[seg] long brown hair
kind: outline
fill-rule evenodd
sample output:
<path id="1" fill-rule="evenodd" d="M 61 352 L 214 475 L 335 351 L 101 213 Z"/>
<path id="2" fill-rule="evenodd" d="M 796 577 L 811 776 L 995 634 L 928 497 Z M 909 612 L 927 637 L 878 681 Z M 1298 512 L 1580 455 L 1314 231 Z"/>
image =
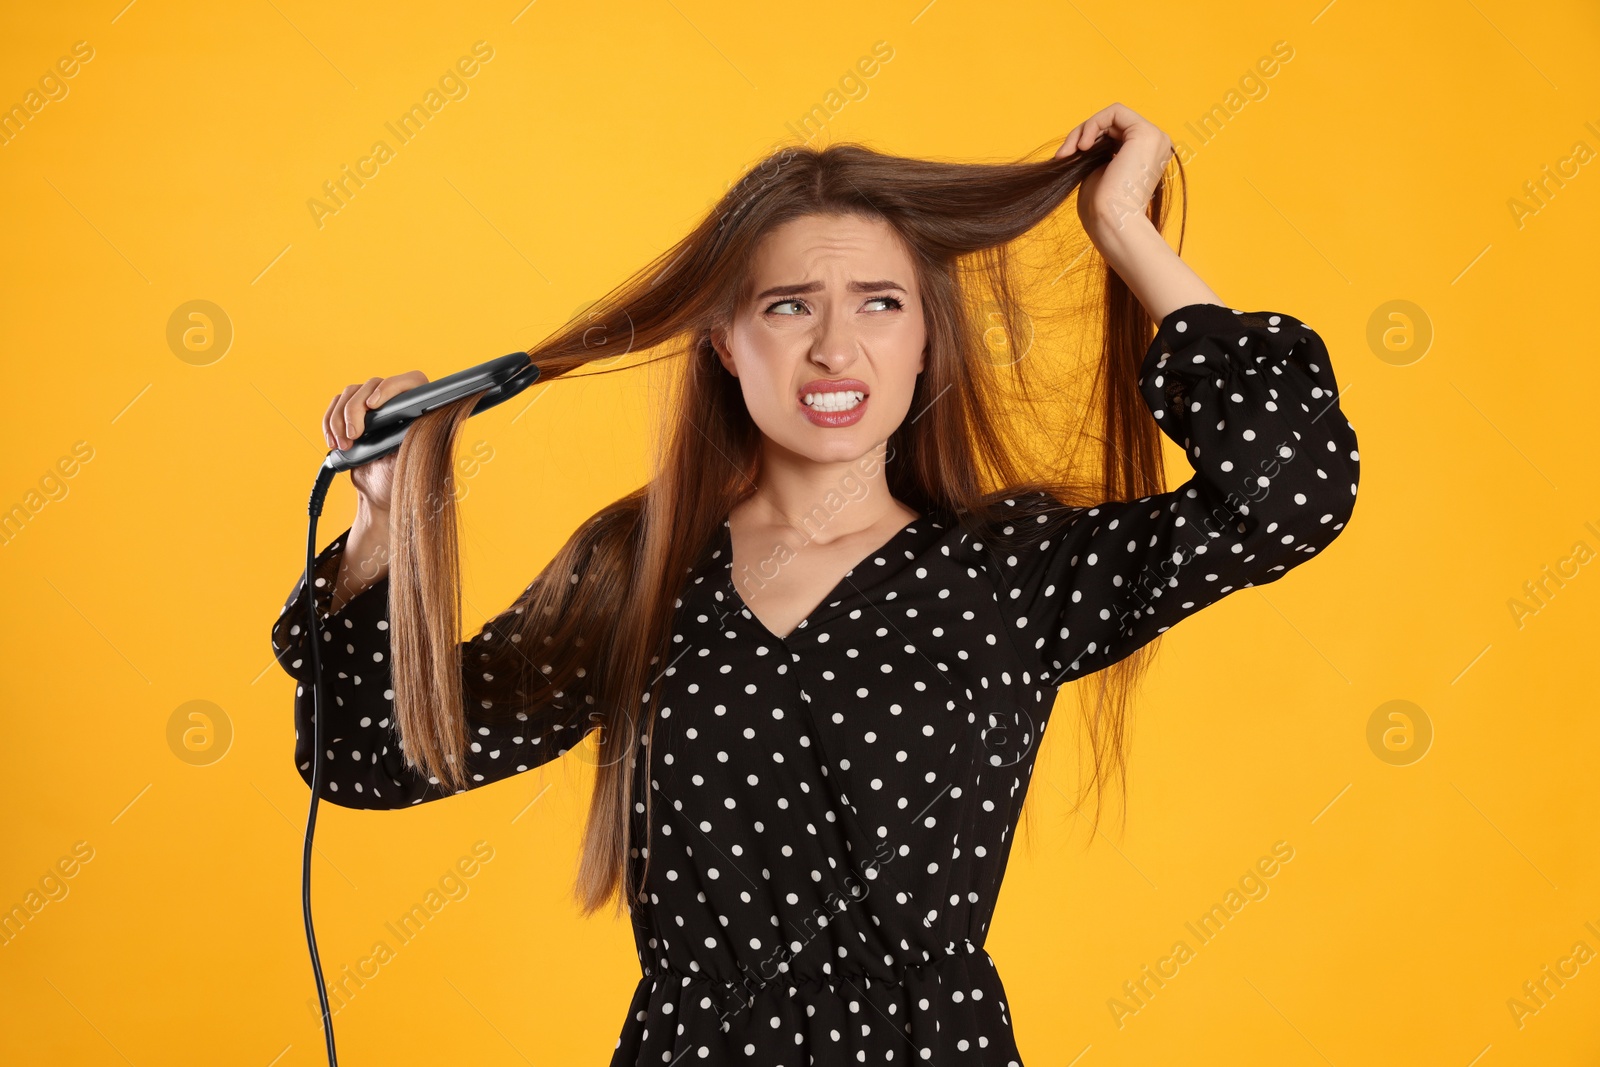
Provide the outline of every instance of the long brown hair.
<path id="1" fill-rule="evenodd" d="M 1006 497 L 1042 487 L 1067 506 L 1133 499 L 1163 490 L 1160 434 L 1137 390 L 1137 373 L 1156 326 L 1125 284 L 1098 256 L 1067 206 L 1085 177 L 1109 160 L 1118 145 L 1105 138 L 1072 156 L 993 163 L 934 161 L 883 154 L 857 144 L 782 148 L 753 165 L 691 233 L 528 353 L 548 381 L 585 367 L 605 372 L 676 359 L 651 480 L 585 521 L 509 609 L 491 621 L 498 640 L 472 644 L 475 662 L 465 670 L 460 649 L 460 597 L 452 471 L 456 437 L 474 401 L 464 400 L 418 420 L 404 441 L 395 472 L 391 615 L 396 716 L 407 761 L 455 788 L 464 786 L 466 702 L 486 715 L 526 714 L 529 731 L 586 706 L 596 738 L 596 774 L 576 887 L 584 915 L 635 892 L 628 860 L 648 844 L 629 840 L 635 762 L 650 759 L 651 728 L 675 604 L 688 571 L 730 511 L 757 483 L 761 438 L 734 379 L 714 356 L 712 328 L 729 323 L 747 293 L 751 257 L 765 233 L 802 215 L 854 214 L 887 222 L 903 240 L 915 264 L 929 344 L 908 417 L 888 441 L 887 485 L 891 495 L 923 514 L 941 512 L 994 537 L 989 521 Z M 1017 268 L 1024 236 L 1047 235 L 1049 293 L 1070 268 L 1086 294 L 1072 322 L 1091 341 L 1089 366 L 1041 396 L 1039 377 L 1060 367 L 1019 347 L 1043 322 L 1026 304 Z M 1077 800 L 1093 788 L 1098 802 L 1113 772 L 1126 790 L 1127 717 L 1131 692 L 1154 650 L 1153 643 L 1092 677 L 1098 684 L 1078 687 L 1090 769 Z M 1016 415 L 1043 398 L 1075 429 L 1040 442 Z M 1160 229 L 1166 220 L 1169 180 L 1164 173 L 1145 211 Z M 634 352 L 654 357 L 623 363 Z"/>

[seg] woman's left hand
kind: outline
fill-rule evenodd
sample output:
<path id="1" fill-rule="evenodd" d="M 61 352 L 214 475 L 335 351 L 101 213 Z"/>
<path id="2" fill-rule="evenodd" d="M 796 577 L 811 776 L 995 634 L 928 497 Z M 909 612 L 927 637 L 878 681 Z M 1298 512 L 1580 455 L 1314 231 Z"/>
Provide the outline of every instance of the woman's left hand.
<path id="1" fill-rule="evenodd" d="M 1172 156 L 1172 141 L 1163 131 L 1121 103 L 1114 103 L 1091 116 L 1072 130 L 1055 154 L 1055 158 L 1061 158 L 1092 145 L 1101 133 L 1108 132 L 1121 142 L 1111 160 L 1088 176 L 1078 190 L 1078 213 L 1087 231 L 1093 236 L 1107 227 L 1119 229 L 1130 216 L 1147 221 L 1146 208 Z"/>

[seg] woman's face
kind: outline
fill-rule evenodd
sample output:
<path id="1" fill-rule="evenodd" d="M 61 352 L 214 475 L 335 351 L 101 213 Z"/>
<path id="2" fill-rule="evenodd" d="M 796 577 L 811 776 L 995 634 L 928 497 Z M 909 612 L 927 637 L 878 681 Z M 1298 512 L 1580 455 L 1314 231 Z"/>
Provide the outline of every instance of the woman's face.
<path id="1" fill-rule="evenodd" d="M 924 369 L 926 329 L 913 263 L 898 234 L 884 221 L 856 216 L 812 215 L 789 221 L 765 235 L 752 263 L 751 298 L 736 309 L 729 329 L 712 333 L 722 364 L 738 378 L 747 409 L 770 444 L 817 462 L 852 462 L 883 443 L 907 416 L 918 374 Z"/>

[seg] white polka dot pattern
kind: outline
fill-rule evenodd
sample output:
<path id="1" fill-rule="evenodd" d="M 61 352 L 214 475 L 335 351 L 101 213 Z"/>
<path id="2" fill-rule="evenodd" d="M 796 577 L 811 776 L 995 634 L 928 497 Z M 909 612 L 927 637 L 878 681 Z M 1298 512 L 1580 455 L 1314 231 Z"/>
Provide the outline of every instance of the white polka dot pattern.
<path id="1" fill-rule="evenodd" d="M 1184 448 L 1197 473 L 1174 492 L 1091 508 L 1066 508 L 1035 493 L 1015 496 L 998 520 L 975 530 L 940 512 L 920 516 L 856 566 L 788 636 L 777 638 L 742 603 L 731 577 L 731 533 L 725 521 L 692 570 L 676 606 L 650 762 L 638 760 L 631 865 L 645 880 L 630 908 L 642 973 L 616 1044 L 611 1066 L 688 1063 L 788 1065 L 879 1063 L 1019 1065 L 1005 989 L 984 944 L 1041 736 L 1061 683 L 1111 664 L 1228 592 L 1272 581 L 1331 542 L 1351 514 L 1359 460 L 1320 338 L 1291 317 L 1194 304 L 1167 315 L 1145 360 L 1139 385 L 1164 431 Z M 330 801 L 352 807 L 399 807 L 444 795 L 398 767 L 387 696 L 386 591 L 373 586 L 332 619 L 335 654 L 323 663 L 338 698 L 330 712 Z M 577 713 L 553 712 L 540 740 L 472 723 L 474 787 L 550 760 L 581 738 Z M 303 681 L 296 702 L 299 736 L 309 737 L 310 706 L 296 625 L 306 607 L 294 597 L 273 631 L 282 664 Z M 296 755 L 309 781 L 309 746 L 302 740 Z M 336 541 L 320 570 L 336 568 Z"/>
<path id="2" fill-rule="evenodd" d="M 329 718 L 325 733 L 324 799 L 341 806 L 365 809 L 393 809 L 442 798 L 453 792 L 437 781 L 405 765 L 395 724 L 388 626 L 389 580 L 386 576 L 349 600 L 335 617 L 327 614 L 349 530 L 344 531 L 318 555 L 314 567 L 317 603 L 324 637 L 321 659 Z M 467 707 L 467 776 L 472 789 L 548 763 L 579 743 L 593 722 L 588 704 L 575 697 L 532 711 L 518 711 L 515 718 L 504 722 L 487 719 L 477 707 Z M 307 613 L 303 575 L 274 625 L 271 637 L 278 662 L 296 681 L 296 764 L 309 787 L 311 782 L 314 705 L 305 635 Z M 477 664 L 484 642 L 503 639 L 499 625 L 510 612 L 490 622 L 461 647 L 464 665 Z"/>
<path id="3" fill-rule="evenodd" d="M 1115 663 L 1189 615 L 1238 589 L 1270 583 L 1332 542 L 1351 516 L 1360 475 L 1356 434 L 1337 405 L 1338 390 L 1324 344 L 1317 334 L 1290 316 L 1197 304 L 1174 310 L 1162 323 L 1142 366 L 1139 388 L 1163 432 L 1183 448 L 1196 473 L 1176 490 L 1134 501 L 1070 509 L 1038 493 L 1012 502 L 1019 515 L 1000 532 L 1025 543 L 1015 548 L 988 547 L 1011 624 L 1006 631 L 1030 668 L 1056 686 Z"/>

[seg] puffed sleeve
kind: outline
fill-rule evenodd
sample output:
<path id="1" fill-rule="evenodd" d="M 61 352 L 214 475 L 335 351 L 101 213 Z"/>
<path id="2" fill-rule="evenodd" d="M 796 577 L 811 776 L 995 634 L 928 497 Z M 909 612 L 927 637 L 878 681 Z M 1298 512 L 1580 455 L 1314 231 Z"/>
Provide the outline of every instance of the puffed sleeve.
<path id="1" fill-rule="evenodd" d="M 348 808 L 393 809 L 439 799 L 453 793 L 437 780 L 405 765 L 395 718 L 390 668 L 389 585 L 387 575 L 349 600 L 335 615 L 328 612 L 349 529 L 318 554 L 314 571 L 315 596 L 323 641 L 319 663 L 325 680 L 325 767 L 322 799 Z M 581 742 L 592 721 L 586 701 L 575 694 L 559 694 L 549 704 L 491 715 L 469 697 L 465 711 L 468 740 L 467 788 L 475 788 L 546 764 Z M 307 635 L 308 617 L 303 574 L 271 629 L 275 659 L 295 680 L 296 764 L 309 787 L 312 777 L 314 709 Z M 489 644 L 506 641 L 513 612 L 508 610 L 460 647 L 465 668 L 490 659 Z"/>
<path id="2" fill-rule="evenodd" d="M 1127 502 L 1071 508 L 1038 490 L 1006 501 L 1015 514 L 996 523 L 986 555 L 1011 640 L 1028 668 L 1052 688 L 1111 665 L 1187 617 L 1238 589 L 1271 583 L 1330 544 L 1351 518 L 1360 473 L 1356 434 L 1338 406 L 1339 391 L 1323 339 L 1304 323 L 1286 314 L 1240 311 L 1213 304 L 1192 304 L 1166 315 L 1143 361 L 1138 387 L 1163 433 L 1183 448 L 1195 474 L 1175 490 Z"/>

